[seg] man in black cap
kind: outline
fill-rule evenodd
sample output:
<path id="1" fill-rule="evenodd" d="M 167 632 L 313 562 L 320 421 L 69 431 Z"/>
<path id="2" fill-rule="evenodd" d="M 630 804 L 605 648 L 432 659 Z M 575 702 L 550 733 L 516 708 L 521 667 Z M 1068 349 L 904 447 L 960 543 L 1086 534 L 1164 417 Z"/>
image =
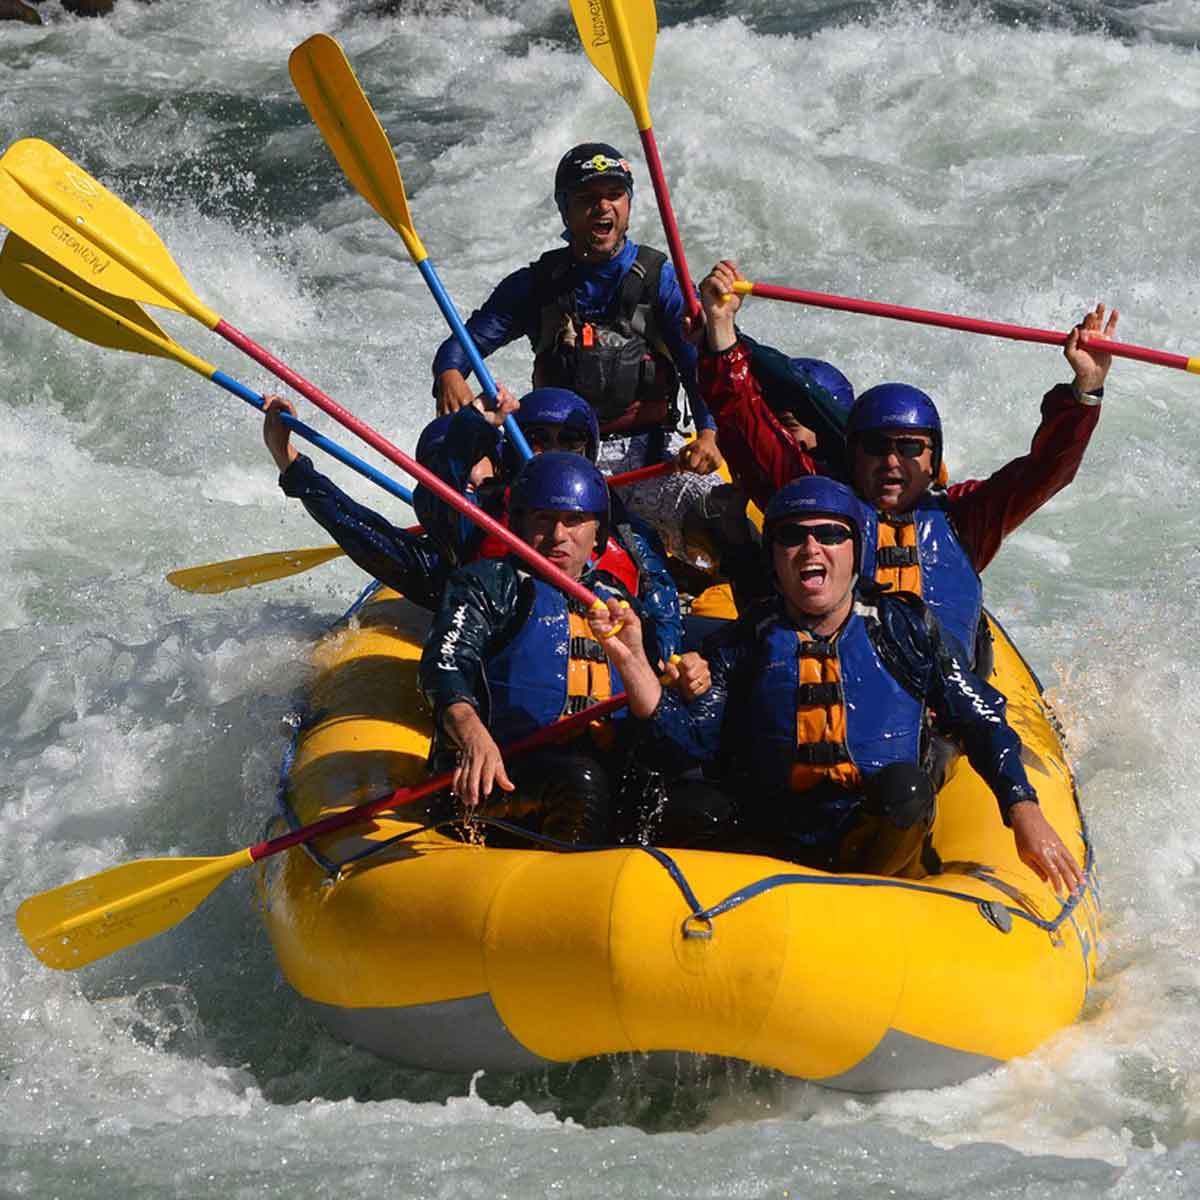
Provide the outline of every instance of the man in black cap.
<path id="1" fill-rule="evenodd" d="M 555 175 L 555 200 L 563 221 L 566 246 L 545 252 L 537 261 L 508 275 L 466 323 L 483 357 L 524 335 L 534 350 L 533 386 L 562 386 L 583 395 L 596 411 L 602 442 L 598 465 L 608 474 L 636 469 L 677 454 L 685 474 L 649 480 L 625 491 L 627 506 L 654 525 L 673 554 L 685 556 L 678 533 L 684 514 L 718 479 L 700 480 L 720 466 L 714 423 L 695 388 L 696 351 L 683 336 L 684 299 L 672 265 L 662 252 L 634 243 L 627 236 L 633 188 L 632 167 L 616 148 L 601 142 L 574 146 L 562 159 Z M 439 413 L 452 411 L 475 401 L 467 356 L 452 336 L 440 346 L 432 366 Z M 677 398 L 681 384 L 690 400 L 698 437 L 685 446 L 676 430 L 679 417 Z"/>

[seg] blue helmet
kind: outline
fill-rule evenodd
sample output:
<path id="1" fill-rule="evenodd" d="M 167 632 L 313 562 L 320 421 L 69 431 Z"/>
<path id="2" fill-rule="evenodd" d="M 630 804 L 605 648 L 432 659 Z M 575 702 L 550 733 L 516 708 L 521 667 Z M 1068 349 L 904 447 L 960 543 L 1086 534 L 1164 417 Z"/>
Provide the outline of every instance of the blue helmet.
<path id="1" fill-rule="evenodd" d="M 854 389 L 847 377 L 829 362 L 811 358 L 792 358 L 790 361 L 793 367 L 801 371 L 829 393 L 835 402 L 838 409 L 838 415 L 845 419 L 855 402 Z"/>
<path id="2" fill-rule="evenodd" d="M 846 431 L 848 442 L 864 432 L 888 429 L 906 429 L 929 432 L 933 442 L 932 469 L 935 478 L 940 468 L 942 453 L 942 426 L 936 406 L 928 395 L 914 386 L 898 383 L 885 383 L 874 386 L 860 395 L 850 413 Z"/>
<path id="3" fill-rule="evenodd" d="M 633 185 L 632 167 L 619 150 L 606 143 L 584 143 L 571 148 L 563 157 L 557 167 L 554 184 L 554 198 L 565 225 L 568 200 L 571 194 L 593 179 L 600 178 L 615 180 L 621 184 L 632 199 Z"/>
<path id="4" fill-rule="evenodd" d="M 520 409 L 513 415 L 522 431 L 539 424 L 556 424 L 568 428 L 581 430 L 586 438 L 585 457 L 594 464 L 598 455 L 599 431 L 595 412 L 585 399 L 574 392 L 564 388 L 552 387 L 539 387 L 520 398 Z"/>
<path id="5" fill-rule="evenodd" d="M 566 511 L 594 514 L 599 518 L 600 526 L 597 536 L 597 545 L 602 546 L 606 543 L 610 516 L 610 502 L 606 481 L 597 468 L 580 455 L 562 451 L 549 451 L 533 457 L 523 466 L 512 487 L 510 499 L 510 512 L 514 518 L 519 514 L 532 510 Z"/>
<path id="6" fill-rule="evenodd" d="M 875 514 L 850 488 L 838 481 L 825 476 L 811 475 L 795 479 L 776 492 L 770 499 L 763 519 L 763 540 L 769 551 L 772 540 L 772 528 L 780 520 L 791 517 L 807 518 L 821 516 L 835 516 L 848 522 L 854 532 L 857 573 L 865 579 L 874 575 L 877 536 Z"/>
<path id="7" fill-rule="evenodd" d="M 437 417 L 426 425 L 419 437 L 414 456 L 418 464 L 432 469 L 432 459 L 437 450 L 445 441 L 449 427 L 454 415 L 449 413 Z"/>

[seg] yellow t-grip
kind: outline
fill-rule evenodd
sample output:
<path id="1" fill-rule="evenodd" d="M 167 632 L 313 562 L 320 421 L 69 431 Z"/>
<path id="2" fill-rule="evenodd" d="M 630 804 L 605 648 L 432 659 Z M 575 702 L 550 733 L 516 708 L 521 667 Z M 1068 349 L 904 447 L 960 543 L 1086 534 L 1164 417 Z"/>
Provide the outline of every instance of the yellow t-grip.
<path id="1" fill-rule="evenodd" d="M 732 293 L 728 292 L 722 294 L 722 303 L 726 303 L 731 299 L 733 294 L 748 295 L 753 292 L 754 283 L 747 280 L 736 280 L 733 285 Z"/>
<path id="2" fill-rule="evenodd" d="M 608 632 L 597 635 L 603 640 L 607 640 L 618 634 L 625 624 L 619 620 Z M 607 606 L 604 602 L 597 598 L 592 607 L 593 611 L 607 611 Z M 628 601 L 624 600 L 619 600 L 618 608 L 627 609 L 630 607 Z"/>

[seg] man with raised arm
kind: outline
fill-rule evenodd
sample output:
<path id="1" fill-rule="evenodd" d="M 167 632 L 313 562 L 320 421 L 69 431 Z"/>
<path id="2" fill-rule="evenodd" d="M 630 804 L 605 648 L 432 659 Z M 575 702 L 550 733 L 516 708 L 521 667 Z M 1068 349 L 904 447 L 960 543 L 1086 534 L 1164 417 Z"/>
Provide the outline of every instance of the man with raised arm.
<path id="1" fill-rule="evenodd" d="M 876 581 L 923 596 L 948 632 L 959 639 L 974 661 L 982 604 L 980 573 L 996 554 L 1004 539 L 1074 478 L 1097 422 L 1112 355 L 1080 345 L 1081 334 L 1107 338 L 1115 334 L 1119 313 L 1099 303 L 1070 333 L 1063 352 L 1075 375 L 1072 382 L 1055 385 L 1042 399 L 1041 419 L 1028 453 L 1014 459 L 988 477 L 943 485 L 939 482 L 943 453 L 942 423 L 934 402 L 924 391 L 904 383 L 879 384 L 858 396 L 846 424 L 849 482 L 879 514 Z M 701 284 L 700 292 L 707 319 L 700 374 L 703 391 L 718 424 L 736 482 L 764 509 L 774 492 L 796 477 L 820 470 L 809 453 L 793 441 L 765 405 L 733 323 L 743 299 L 731 290 L 741 275 L 733 261 L 721 260 Z"/>

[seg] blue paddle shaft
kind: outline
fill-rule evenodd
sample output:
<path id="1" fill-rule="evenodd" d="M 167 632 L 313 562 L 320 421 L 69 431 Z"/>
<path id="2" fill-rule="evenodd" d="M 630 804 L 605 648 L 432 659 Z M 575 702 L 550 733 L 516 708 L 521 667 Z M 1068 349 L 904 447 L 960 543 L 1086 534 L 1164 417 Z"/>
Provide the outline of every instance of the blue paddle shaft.
<path id="1" fill-rule="evenodd" d="M 424 258 L 417 265 L 446 320 L 468 358 L 485 394 L 494 407 L 498 397 L 498 389 L 473 340 L 450 298 L 429 258 Z M 524 461 L 528 461 L 532 456 L 532 452 L 517 423 L 510 414 L 505 420 L 505 430 Z"/>
<path id="2" fill-rule="evenodd" d="M 288 413 L 284 413 L 281 418 L 288 429 L 380 486 L 393 495 L 411 505 L 412 501 L 412 492 L 353 454 Z M 261 411 L 265 409 L 263 397 L 221 371 L 215 371 L 212 376 L 213 381 L 226 390 L 242 399 Z"/>

